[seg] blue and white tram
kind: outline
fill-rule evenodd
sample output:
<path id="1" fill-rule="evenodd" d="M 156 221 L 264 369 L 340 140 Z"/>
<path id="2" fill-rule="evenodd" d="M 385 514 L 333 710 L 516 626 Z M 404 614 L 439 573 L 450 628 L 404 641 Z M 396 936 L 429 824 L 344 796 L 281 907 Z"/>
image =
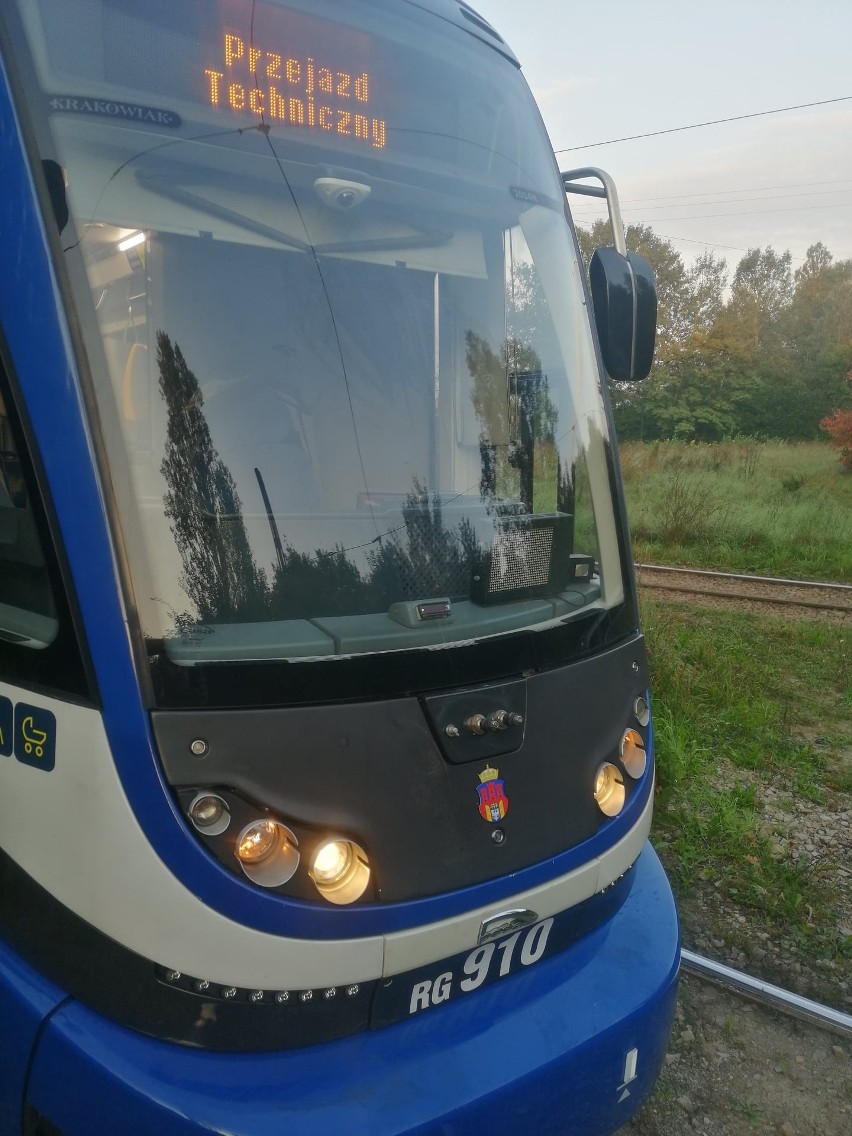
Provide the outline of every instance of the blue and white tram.
<path id="1" fill-rule="evenodd" d="M 647 673 L 604 373 L 634 379 L 650 368 L 654 295 L 642 262 L 607 249 L 592 264 L 593 322 L 560 174 L 516 61 L 497 33 L 464 3 L 446 0 L 4 0 L 2 12 L 0 255 L 0 1133 L 45 1136 L 103 1133 L 390 1136 L 612 1133 L 649 1094 L 665 1053 L 675 997 L 680 942 L 670 889 L 649 843 L 654 770 Z"/>

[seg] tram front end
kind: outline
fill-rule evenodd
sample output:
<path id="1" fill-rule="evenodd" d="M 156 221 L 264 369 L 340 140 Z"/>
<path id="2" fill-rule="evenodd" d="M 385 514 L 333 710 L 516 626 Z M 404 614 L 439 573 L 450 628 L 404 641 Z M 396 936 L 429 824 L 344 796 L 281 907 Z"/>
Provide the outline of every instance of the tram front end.
<path id="1" fill-rule="evenodd" d="M 680 938 L 670 888 L 650 844 L 654 766 L 648 677 L 606 378 L 636 379 L 651 366 L 653 287 L 638 258 L 603 249 L 592 268 L 592 303 L 552 149 L 511 50 L 473 10 L 454 0 L 224 0 L 176 5 L 169 0 L 11 0 L 2 17 L 0 259 L 0 1133 L 69 1136 L 124 1130 L 168 1136 L 202 1133 L 382 1136 L 543 1133 L 604 1136 L 627 1122 L 650 1093 L 664 1058 L 676 996 Z"/>

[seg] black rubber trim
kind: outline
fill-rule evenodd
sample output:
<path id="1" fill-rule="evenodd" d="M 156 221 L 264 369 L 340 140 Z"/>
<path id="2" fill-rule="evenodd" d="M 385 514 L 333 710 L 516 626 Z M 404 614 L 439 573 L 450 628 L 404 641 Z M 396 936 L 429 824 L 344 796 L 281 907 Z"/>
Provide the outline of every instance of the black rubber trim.
<path id="1" fill-rule="evenodd" d="M 40 465 L 32 431 L 29 426 L 15 370 L 3 331 L 0 325 L 0 398 L 4 404 L 45 563 L 43 568 L 56 608 L 59 629 L 56 639 L 45 648 L 37 650 L 0 639 L 0 678 L 8 683 L 49 696 L 72 701 L 84 705 L 98 705 L 94 672 L 85 642 L 82 623 L 71 581 L 71 575 L 59 539 L 59 529 L 46 488 L 46 479 Z M 28 570 L 31 574 L 37 570 L 30 566 Z"/>
<path id="2" fill-rule="evenodd" d="M 584 612 L 546 631 L 518 631 L 440 650 L 401 651 L 306 662 L 295 661 L 219 662 L 189 666 L 177 665 L 169 659 L 162 640 L 151 640 L 147 643 L 157 705 L 161 709 L 218 709 L 293 706 L 397 697 L 442 690 L 446 688 L 514 678 L 519 673 L 538 673 L 574 662 L 637 636 L 638 617 L 635 605 L 629 601 L 613 609 Z"/>

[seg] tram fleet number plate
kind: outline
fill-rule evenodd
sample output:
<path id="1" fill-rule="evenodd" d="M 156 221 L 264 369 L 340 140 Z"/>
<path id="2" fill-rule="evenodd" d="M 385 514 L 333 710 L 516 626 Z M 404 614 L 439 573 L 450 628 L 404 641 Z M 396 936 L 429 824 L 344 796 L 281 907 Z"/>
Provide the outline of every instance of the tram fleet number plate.
<path id="1" fill-rule="evenodd" d="M 632 886 L 635 872 L 629 871 L 605 891 L 582 903 L 468 951 L 379 982 L 373 1002 L 371 1025 L 376 1028 L 411 1018 L 446 1002 L 453 1001 L 511 975 L 528 969 L 544 959 L 555 955 L 605 923 L 623 903 Z"/>
<path id="2" fill-rule="evenodd" d="M 544 959 L 555 955 L 605 923 L 622 904 L 632 886 L 635 872 L 629 871 L 606 891 L 585 902 L 468 951 L 379 982 L 373 1002 L 371 1025 L 376 1028 L 410 1018 L 449 1001 L 453 1001 L 511 975 L 528 969 Z"/>
<path id="3" fill-rule="evenodd" d="M 379 1027 L 404 1019 L 487 986 L 502 978 L 526 969 L 565 946 L 575 937 L 564 923 L 560 928 L 554 918 L 547 918 L 501 939 L 483 944 L 470 951 L 417 970 L 396 976 L 384 985 L 380 984 L 373 1005 L 372 1026 Z"/>

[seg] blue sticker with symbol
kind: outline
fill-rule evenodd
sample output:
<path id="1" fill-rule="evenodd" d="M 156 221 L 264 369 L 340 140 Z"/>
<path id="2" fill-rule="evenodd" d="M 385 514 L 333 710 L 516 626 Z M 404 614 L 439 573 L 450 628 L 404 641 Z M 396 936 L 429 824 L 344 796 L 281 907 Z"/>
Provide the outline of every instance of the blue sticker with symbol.
<path id="1" fill-rule="evenodd" d="M 0 756 L 10 756 L 13 751 L 13 703 L 7 698 L 0 696 Z"/>
<path id="2" fill-rule="evenodd" d="M 48 771 L 54 769 L 56 725 L 55 717 L 51 711 L 19 702 L 15 707 L 14 749 L 16 758 L 23 763 Z"/>

